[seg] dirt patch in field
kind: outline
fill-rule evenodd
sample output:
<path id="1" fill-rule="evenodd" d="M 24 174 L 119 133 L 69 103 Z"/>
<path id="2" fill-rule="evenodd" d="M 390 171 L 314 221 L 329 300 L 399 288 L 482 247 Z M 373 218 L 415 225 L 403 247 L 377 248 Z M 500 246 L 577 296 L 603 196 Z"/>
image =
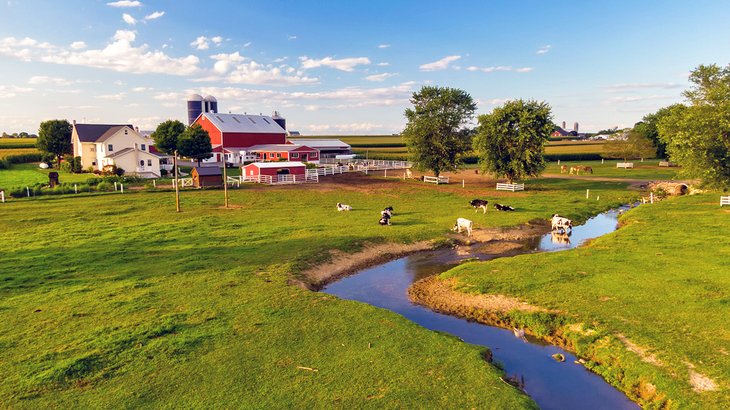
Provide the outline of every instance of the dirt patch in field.
<path id="1" fill-rule="evenodd" d="M 627 350 L 637 354 L 641 359 L 642 361 L 658 366 L 663 366 L 663 363 L 655 356 L 649 352 L 647 348 L 640 346 L 630 341 L 625 335 L 621 334 L 617 334 L 616 337 L 626 346 Z"/>
<path id="2" fill-rule="evenodd" d="M 516 242 L 504 241 L 490 241 L 483 245 L 478 247 L 477 250 L 478 252 L 492 255 L 500 255 L 515 251 L 524 248 L 525 246 L 524 244 Z"/>
<path id="3" fill-rule="evenodd" d="M 388 243 L 384 244 L 367 246 L 363 251 L 351 254 L 335 250 L 330 251 L 331 261 L 306 270 L 301 275 L 302 279 L 301 283 L 294 282 L 293 284 L 305 287 L 312 290 L 317 290 L 330 283 L 342 277 L 355 273 L 360 270 L 416 252 L 432 249 L 433 245 L 431 241 L 423 241 L 409 244 Z"/>
<path id="4" fill-rule="evenodd" d="M 689 372 L 689 381 L 692 386 L 694 391 L 700 393 L 710 391 L 714 391 L 718 389 L 717 383 L 710 378 L 697 372 L 694 365 L 686 360 L 684 364 L 688 366 Z"/>
<path id="5" fill-rule="evenodd" d="M 433 310 L 443 313 L 477 319 L 481 317 L 491 324 L 502 320 L 495 317 L 494 313 L 504 313 L 515 310 L 530 312 L 543 311 L 547 310 L 521 301 L 515 298 L 501 295 L 473 294 L 464 293 L 453 288 L 458 282 L 454 279 L 441 279 L 435 275 L 414 283 L 408 290 L 409 299 L 415 303 L 426 306 Z"/>

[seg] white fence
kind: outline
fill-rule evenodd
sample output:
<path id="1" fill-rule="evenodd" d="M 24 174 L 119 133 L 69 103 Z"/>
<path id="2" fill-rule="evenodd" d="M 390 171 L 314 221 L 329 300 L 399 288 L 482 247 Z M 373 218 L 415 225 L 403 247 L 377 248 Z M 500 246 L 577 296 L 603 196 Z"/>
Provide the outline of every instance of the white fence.
<path id="1" fill-rule="evenodd" d="M 177 183 L 181 188 L 184 187 L 191 187 L 193 186 L 193 182 L 192 178 L 180 178 L 176 180 L 174 179 L 172 180 L 173 186 L 174 187 Z"/>
<path id="2" fill-rule="evenodd" d="M 721 196 L 720 201 L 720 206 L 726 205 L 730 205 L 730 196 Z"/>
<path id="3" fill-rule="evenodd" d="M 369 171 L 410 168 L 412 165 L 409 161 L 386 160 L 347 159 L 322 158 L 319 164 L 332 164 L 340 166 L 347 167 L 349 171 Z"/>
<path id="4" fill-rule="evenodd" d="M 424 176 L 423 178 L 423 182 L 429 183 L 440 184 L 448 184 L 449 182 L 449 178 L 440 176 L 439 177 L 433 176 Z"/>
<path id="5" fill-rule="evenodd" d="M 657 165 L 660 167 L 675 167 L 678 165 L 674 163 L 669 161 L 662 161 Z"/>
<path id="6" fill-rule="evenodd" d="M 616 164 L 617 168 L 626 168 L 624 169 L 630 168 L 634 168 L 634 163 L 626 162 L 620 162 Z"/>
<path id="7" fill-rule="evenodd" d="M 496 186 L 496 190 L 503 190 L 515 192 L 516 191 L 524 191 L 524 184 L 517 184 L 501 183 L 497 183 Z"/>
<path id="8" fill-rule="evenodd" d="M 272 185 L 281 184 L 319 183 L 319 176 L 316 170 L 310 168 L 305 175 L 291 174 L 285 174 L 273 176 L 269 175 L 246 176 L 230 177 L 227 178 L 227 183 L 231 185 L 235 184 L 239 187 L 241 183 L 259 183 Z"/>

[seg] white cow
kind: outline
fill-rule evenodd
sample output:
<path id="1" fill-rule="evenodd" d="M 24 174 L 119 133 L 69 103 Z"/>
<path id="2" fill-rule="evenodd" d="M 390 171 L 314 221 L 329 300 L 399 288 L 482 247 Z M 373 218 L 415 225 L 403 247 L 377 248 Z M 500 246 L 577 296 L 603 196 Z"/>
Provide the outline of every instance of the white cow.
<path id="1" fill-rule="evenodd" d="M 552 231 L 558 231 L 567 232 L 572 229 L 572 221 L 567 218 L 561 217 L 557 214 L 554 214 L 551 220 L 551 225 Z"/>
<path id="2" fill-rule="evenodd" d="M 352 209 L 352 207 L 351 206 L 339 203 L 337 203 L 336 206 L 337 210 L 340 211 L 351 211 Z"/>
<path id="3" fill-rule="evenodd" d="M 458 218 L 452 230 L 457 232 L 461 234 L 462 230 L 466 230 L 469 237 L 472 233 L 473 223 L 472 221 L 464 218 Z"/>

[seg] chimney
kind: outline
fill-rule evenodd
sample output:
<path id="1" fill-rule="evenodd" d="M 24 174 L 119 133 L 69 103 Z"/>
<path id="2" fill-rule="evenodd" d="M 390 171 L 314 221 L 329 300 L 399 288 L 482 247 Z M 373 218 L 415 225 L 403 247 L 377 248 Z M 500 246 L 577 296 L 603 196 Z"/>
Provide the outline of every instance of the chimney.
<path id="1" fill-rule="evenodd" d="M 139 134 L 139 127 L 137 126 L 134 127 L 135 132 Z"/>
<path id="2" fill-rule="evenodd" d="M 565 129 L 566 129 L 566 123 L 564 120 L 562 123 L 562 128 Z"/>
<path id="3" fill-rule="evenodd" d="M 72 120 L 72 123 L 75 127 L 76 123 L 76 120 L 74 120 L 76 119 Z"/>
<path id="4" fill-rule="evenodd" d="M 576 123 L 575 121 L 573 130 L 577 132 L 578 132 L 579 127 L 579 123 L 577 121 Z"/>

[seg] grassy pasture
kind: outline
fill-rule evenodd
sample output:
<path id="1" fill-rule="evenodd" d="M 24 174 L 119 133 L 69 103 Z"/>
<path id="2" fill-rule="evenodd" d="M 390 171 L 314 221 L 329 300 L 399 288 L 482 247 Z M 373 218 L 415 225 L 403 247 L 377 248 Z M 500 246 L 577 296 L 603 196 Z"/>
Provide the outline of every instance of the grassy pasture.
<path id="1" fill-rule="evenodd" d="M 639 160 L 629 161 L 634 163 L 635 168 L 623 169 L 625 168 L 617 168 L 616 163 L 624 161 L 614 160 L 605 160 L 603 164 L 599 161 L 561 161 L 560 165 L 555 162 L 550 162 L 545 172 L 548 173 L 559 174 L 561 166 L 567 166 L 568 170 L 572 166 L 591 166 L 593 169 L 593 174 L 586 174 L 582 171 L 579 175 L 628 179 L 655 180 L 660 179 L 669 180 L 677 178 L 677 174 L 680 169 L 675 167 L 658 167 L 659 160 L 645 160 L 642 164 Z M 571 177 L 566 173 L 566 177 Z"/>
<path id="2" fill-rule="evenodd" d="M 569 323 L 563 329 L 582 355 L 597 358 L 602 363 L 592 368 L 625 391 L 635 391 L 634 381 L 641 380 L 652 384 L 671 401 L 674 408 L 730 408 L 730 395 L 727 390 L 730 383 L 730 330 L 728 319 L 730 315 L 730 240 L 727 234 L 730 224 L 727 211 L 720 209 L 716 193 L 667 200 L 651 206 L 642 206 L 626 214 L 621 220 L 623 227 L 615 233 L 597 239 L 588 246 L 564 252 L 528 255 L 460 266 L 441 275 L 446 278 L 456 278 L 462 292 L 513 295 L 534 304 L 563 312 Z M 697 393 L 689 381 L 694 372 L 715 381 L 718 390 Z M 620 333 L 641 350 L 644 358 L 628 350 L 617 338 Z M 569 335 L 577 322 L 592 332 Z M 605 366 L 621 362 L 622 372 Z M 640 393 L 651 397 L 650 390 Z"/>
<path id="3" fill-rule="evenodd" d="M 4 169 L 0 170 L 0 189 L 9 189 L 15 187 L 31 186 L 37 183 L 45 183 L 49 182 L 48 173 L 52 171 L 58 172 L 60 182 L 65 183 L 81 183 L 86 182 L 89 178 L 93 178 L 94 174 L 75 174 L 55 169 L 40 169 L 37 164 L 13 164 L 10 169 Z"/>
<path id="4" fill-rule="evenodd" d="M 442 237 L 457 216 L 471 216 L 478 226 L 514 225 L 536 217 L 545 218 L 556 211 L 578 218 L 630 199 L 623 183 L 570 180 L 536 180 L 525 193 L 500 193 L 500 200 L 517 206 L 520 212 L 475 215 L 466 201 L 485 194 L 483 187 L 469 189 L 350 176 L 340 182 L 303 187 L 246 188 L 230 191 L 231 202 L 241 208 L 221 210 L 222 191 L 183 191 L 183 213 L 175 214 L 172 192 L 144 192 L 76 197 L 41 197 L 4 203 L 0 225 L 5 245 L 0 250 L 0 400 L 10 408 L 68 407 L 202 407 L 212 404 L 228 407 L 433 407 L 532 408 L 533 402 L 499 380 L 499 372 L 480 358 L 481 349 L 417 326 L 392 313 L 365 305 L 299 289 L 287 284 L 288 279 L 306 267 L 327 259 L 328 250 L 357 251 L 364 243 L 407 242 Z M 392 204 L 396 210 L 393 227 L 377 227 L 378 210 Z M 601 192 L 602 202 L 580 199 L 586 187 Z M 335 202 L 352 204 L 353 212 L 334 212 Z"/>

